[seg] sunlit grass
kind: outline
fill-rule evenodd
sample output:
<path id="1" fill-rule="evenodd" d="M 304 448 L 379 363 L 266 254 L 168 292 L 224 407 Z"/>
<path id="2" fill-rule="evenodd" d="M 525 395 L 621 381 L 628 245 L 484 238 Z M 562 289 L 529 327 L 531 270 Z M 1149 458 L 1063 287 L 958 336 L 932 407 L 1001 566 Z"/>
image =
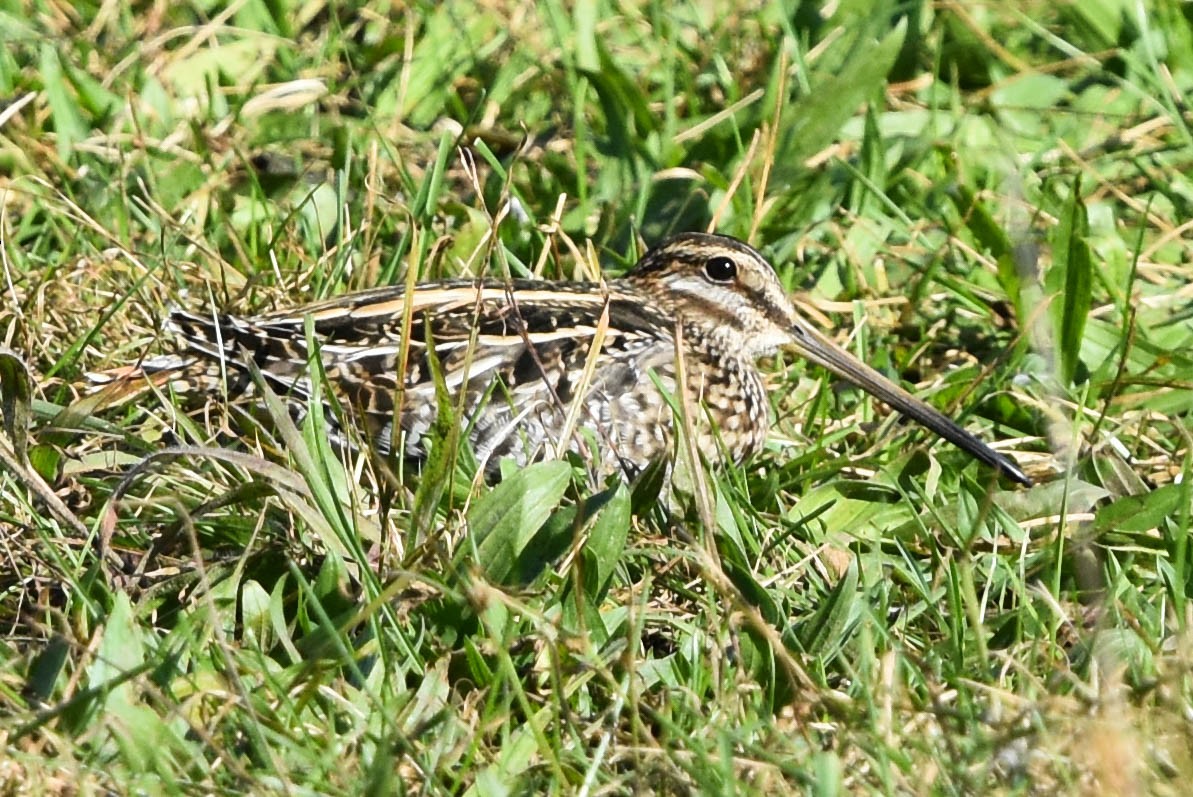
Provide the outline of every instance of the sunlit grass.
<path id="1" fill-rule="evenodd" d="M 1177 793 L 1189 775 L 1189 412 L 1193 374 L 1187 245 L 1193 141 L 1183 100 L 1193 79 L 1193 27 L 1173 0 L 1135 4 L 835 4 L 826 16 L 808 4 L 698 5 L 575 3 L 251 4 L 223 11 L 194 4 L 66 9 L 0 2 L 0 229 L 3 259 L 0 616 L 9 632 L 0 645 L 0 785 L 95 791 L 562 792 Z M 258 312 L 374 285 L 472 274 L 583 276 L 588 245 L 610 274 L 627 268 L 644 242 L 711 224 L 762 249 L 807 314 L 855 352 L 1014 457 L 1039 483 L 1020 490 L 803 364 L 782 357 L 767 371 L 777 419 L 767 452 L 742 468 L 707 473 L 701 494 L 593 481 L 573 463 L 541 463 L 488 485 L 450 436 L 421 478 L 330 445 L 325 419 L 268 407 L 254 422 L 162 387 L 101 411 L 82 401 L 86 375 L 173 350 L 160 325 L 172 306 Z"/>

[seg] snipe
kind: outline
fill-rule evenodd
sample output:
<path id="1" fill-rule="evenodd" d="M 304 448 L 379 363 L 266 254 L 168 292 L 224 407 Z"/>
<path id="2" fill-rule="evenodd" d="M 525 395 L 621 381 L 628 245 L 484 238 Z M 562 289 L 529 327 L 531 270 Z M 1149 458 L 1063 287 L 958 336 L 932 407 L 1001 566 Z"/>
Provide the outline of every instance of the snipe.
<path id="1" fill-rule="evenodd" d="M 215 390 L 226 380 L 230 396 L 253 389 L 245 359 L 253 360 L 273 389 L 302 411 L 308 405 L 310 356 L 305 325 L 310 318 L 326 380 L 377 450 L 388 453 L 398 440 L 406 457 L 419 459 L 437 408 L 431 358 L 438 358 L 447 389 L 462 403 L 468 433 L 479 460 L 492 470 L 503 456 L 523 463 L 557 452 L 562 433 L 574 430 L 562 447 L 593 455 L 602 470 L 634 472 L 673 449 L 674 414 L 657 387 L 675 394 L 679 351 L 689 393 L 703 410 L 694 421 L 699 447 L 712 460 L 744 461 L 763 446 L 769 425 L 769 401 L 756 361 L 786 347 L 859 387 L 1022 485 L 1031 482 L 1013 462 L 840 348 L 801 317 L 788 300 L 770 264 L 750 246 L 726 236 L 690 233 L 672 237 L 649 251 L 625 277 L 602 284 L 529 281 L 449 281 L 420 284 L 408 295 L 401 286 L 374 289 L 255 319 L 173 312 L 169 324 L 185 341 L 184 355 L 145 361 L 139 372 L 164 381 L 182 379 Z"/>

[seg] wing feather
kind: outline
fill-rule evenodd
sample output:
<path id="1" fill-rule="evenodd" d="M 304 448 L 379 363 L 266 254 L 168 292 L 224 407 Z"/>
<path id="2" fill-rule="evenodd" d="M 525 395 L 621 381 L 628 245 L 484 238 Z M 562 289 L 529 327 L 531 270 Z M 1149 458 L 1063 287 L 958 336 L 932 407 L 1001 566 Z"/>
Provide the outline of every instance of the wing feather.
<path id="1" fill-rule="evenodd" d="M 562 418 L 606 307 L 610 316 L 602 345 L 609 364 L 584 399 L 598 420 L 609 415 L 607 404 L 646 375 L 639 362 L 649 351 L 671 346 L 672 322 L 614 280 L 606 286 L 572 283 L 452 281 L 418 286 L 408 294 L 400 287 L 379 288 L 323 301 L 290 311 L 251 318 L 202 315 L 178 311 L 171 315 L 170 324 L 191 350 L 221 362 L 224 372 L 245 372 L 245 359 L 252 359 L 274 386 L 295 402 L 308 402 L 311 391 L 306 325 L 310 318 L 326 378 L 352 412 L 364 415 L 366 429 L 383 451 L 392 444 L 395 403 L 399 393 L 398 367 L 405 354 L 400 423 L 406 437 L 406 454 L 422 455 L 421 440 L 433 419 L 435 400 L 429 357 L 438 357 L 447 387 L 454 395 L 462 392 L 476 447 L 484 456 L 506 454 L 523 444 L 541 445 L 557 414 Z M 408 337 L 403 334 L 404 318 L 412 319 Z M 515 429 L 527 439 L 519 443 Z"/>

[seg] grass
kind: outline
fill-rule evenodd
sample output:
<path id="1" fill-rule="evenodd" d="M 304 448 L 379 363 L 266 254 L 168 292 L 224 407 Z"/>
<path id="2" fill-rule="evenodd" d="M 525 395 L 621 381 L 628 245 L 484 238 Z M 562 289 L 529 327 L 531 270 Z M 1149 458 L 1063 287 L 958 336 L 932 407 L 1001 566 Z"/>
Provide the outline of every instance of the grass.
<path id="1" fill-rule="evenodd" d="M 1181 793 L 1193 770 L 1189 749 L 1191 586 L 1188 410 L 1192 397 L 1189 237 L 1193 20 L 1177 0 L 1136 3 L 768 3 L 735 15 L 722 3 L 412 3 L 402 12 L 382 3 L 95 4 L 73 7 L 0 0 L 0 228 L 3 262 L 0 560 L 0 792 L 558 793 Z M 369 461 L 332 452 L 320 417 L 231 436 L 220 404 L 196 412 L 166 389 L 103 412 L 82 402 L 86 374 L 171 349 L 159 325 L 174 304 L 255 312 L 368 286 L 473 273 L 582 276 L 594 259 L 613 273 L 633 261 L 639 242 L 709 225 L 757 244 L 809 314 L 863 356 L 1013 455 L 1040 483 L 1018 490 L 801 364 L 782 360 L 769 369 L 776 421 L 768 451 L 745 467 L 706 473 L 704 490 L 657 503 L 651 485 L 591 484 L 568 463 L 541 463 L 485 487 L 441 428 L 440 456 L 421 477 L 389 485 Z"/>

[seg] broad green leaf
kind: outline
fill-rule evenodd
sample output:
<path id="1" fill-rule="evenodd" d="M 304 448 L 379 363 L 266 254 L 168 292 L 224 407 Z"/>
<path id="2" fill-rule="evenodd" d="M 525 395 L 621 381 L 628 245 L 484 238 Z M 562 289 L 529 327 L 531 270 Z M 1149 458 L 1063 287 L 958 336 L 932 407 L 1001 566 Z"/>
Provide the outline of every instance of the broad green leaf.
<path id="1" fill-rule="evenodd" d="M 414 734 L 416 729 L 433 718 L 436 713 L 444 709 L 451 697 L 451 679 L 449 675 L 450 657 L 446 656 L 436 660 L 424 670 L 421 681 L 415 693 L 413 700 L 403 713 L 401 720 L 403 733 Z M 469 646 L 470 651 L 475 652 L 475 647 Z M 488 683 L 478 682 L 481 687 Z"/>
<path id="2" fill-rule="evenodd" d="M 1166 518 L 1175 517 L 1181 509 L 1180 502 L 1185 492 L 1185 488 L 1179 484 L 1166 485 L 1146 494 L 1121 498 L 1099 509 L 1096 516 L 1095 527 L 1099 532 L 1111 531 L 1128 532 L 1145 532 L 1159 527 Z"/>
<path id="3" fill-rule="evenodd" d="M 516 568 L 504 579 L 508 583 L 527 585 L 535 581 L 541 574 L 554 565 L 563 557 L 572 545 L 579 528 L 591 519 L 586 517 L 582 521 L 577 520 L 579 514 L 577 506 L 564 506 L 553 512 L 534 538 L 534 544 L 526 546 L 517 557 Z"/>
<path id="4" fill-rule="evenodd" d="M 977 243 L 995 258 L 997 266 L 996 276 L 999 284 L 1014 306 L 1017 319 L 1023 320 L 1027 317 L 1021 285 L 1019 265 L 1016 261 L 1016 252 L 1011 236 L 995 218 L 986 204 L 979 199 L 969 187 L 955 184 L 948 192 L 948 196 Z"/>
<path id="5" fill-rule="evenodd" d="M 874 105 L 868 105 L 865 112 L 860 157 L 858 167 L 865 180 L 858 179 L 852 184 L 848 204 L 855 215 L 866 216 L 867 206 L 876 206 L 874 192 L 886 185 L 886 160 L 887 148 L 880 125 L 878 112 Z M 861 262 L 869 262 L 867 258 L 860 257 Z M 880 219 L 882 214 L 877 214 Z"/>
<path id="6" fill-rule="evenodd" d="M 1123 666 L 1135 671 L 1136 676 L 1153 676 L 1155 671 L 1153 649 L 1150 644 L 1140 637 L 1139 633 L 1128 627 L 1102 629 L 1093 639 L 1093 652 L 1101 666 L 1107 671 L 1118 672 Z"/>
<path id="7" fill-rule="evenodd" d="M 596 90 L 605 113 L 610 135 L 621 144 L 614 144 L 620 152 L 627 153 L 637 148 L 632 147 L 628 120 L 632 118 L 636 135 L 632 136 L 633 141 L 642 141 L 660 125 L 656 114 L 652 113 L 641 86 L 621 67 L 613 56 L 598 43 L 600 70 L 583 72 Z"/>
<path id="8" fill-rule="evenodd" d="M 67 88 L 67 84 L 58 53 L 54 46 L 48 43 L 42 46 L 40 56 L 40 73 L 56 136 L 56 147 L 59 158 L 64 161 L 69 160 L 75 144 L 86 136 L 87 128 L 74 98 Z"/>
<path id="9" fill-rule="evenodd" d="M 1068 95 L 1070 82 L 1052 75 L 1041 73 L 1028 73 L 1016 80 L 1007 82 L 991 94 L 991 102 L 1005 113 L 1017 113 L 1023 111 L 1022 118 L 1032 120 L 1038 119 L 1038 110 L 1052 108 L 1061 103 Z"/>
<path id="10" fill-rule="evenodd" d="M 222 42 L 217 46 L 207 46 L 187 51 L 185 55 L 168 60 L 160 73 L 161 78 L 173 87 L 175 93 L 184 97 L 197 97 L 208 93 L 208 86 L 220 85 L 220 74 L 234 76 L 243 84 L 250 84 L 273 60 L 280 41 L 272 35 L 243 31 L 239 31 L 241 38 Z M 219 94 L 210 96 L 211 102 L 221 102 Z"/>
<path id="11" fill-rule="evenodd" d="M 85 72 L 76 68 L 68 62 L 61 64 L 64 70 L 76 92 L 79 103 L 92 119 L 98 123 L 103 121 L 113 109 L 121 105 L 119 96 L 109 91 L 101 84 Z"/>
<path id="12" fill-rule="evenodd" d="M 737 589 L 744 600 L 757 609 L 765 621 L 776 626 L 785 622 L 785 617 L 776 599 L 758 580 L 755 574 L 748 566 L 735 561 L 727 554 L 722 561 L 723 570 Z"/>
<path id="13" fill-rule="evenodd" d="M 814 84 L 810 94 L 791 104 L 785 112 L 782 124 L 783 136 L 778 148 L 776 164 L 787 165 L 776 169 L 776 177 L 780 171 L 787 173 L 833 142 L 844 123 L 856 113 L 863 103 L 877 95 L 899 52 L 906 30 L 906 20 L 901 20 L 894 30 L 867 51 L 867 57 L 851 59 L 839 73 Z"/>
<path id="14" fill-rule="evenodd" d="M 1123 44 L 1123 26 L 1135 17 L 1137 5 L 1131 0 L 1082 0 L 1082 2 L 1061 4 L 1058 8 L 1063 17 L 1068 17 L 1075 21 L 1080 21 L 1086 29 L 1095 34 L 1093 46 L 1097 48 L 1113 48 Z"/>
<path id="15" fill-rule="evenodd" d="M 474 782 L 464 793 L 465 797 L 507 797 L 512 794 L 532 793 L 535 789 L 527 789 L 519 780 L 548 753 L 540 749 L 535 727 L 544 727 L 558 720 L 552 714 L 553 706 L 541 710 L 533 717 L 514 726 L 497 749 L 496 762 L 478 771 Z"/>
<path id="16" fill-rule="evenodd" d="M 452 85 L 478 61 L 485 59 L 508 42 L 508 33 L 502 29 L 497 16 L 490 14 L 466 12 L 446 3 L 428 7 L 430 13 L 423 14 L 420 33 L 403 79 L 390 81 L 374 102 L 376 112 L 382 115 L 399 114 L 407 124 L 420 128 L 429 127 L 443 115 L 452 93 Z"/>
<path id="17" fill-rule="evenodd" d="M 248 580 L 240 587 L 240 600 L 241 626 L 246 634 L 254 640 L 254 644 L 266 650 L 272 645 L 271 596 L 257 580 Z"/>
<path id="18" fill-rule="evenodd" d="M 464 657 L 467 667 L 467 672 L 472 682 L 482 689 L 491 686 L 495 680 L 495 673 L 490 663 L 478 648 L 477 643 L 472 637 L 465 637 L 463 641 Z"/>
<path id="19" fill-rule="evenodd" d="M 560 501 L 570 481 L 571 467 L 565 462 L 553 461 L 533 464 L 507 478 L 474 503 L 467 517 L 470 530 L 476 545 L 478 563 L 490 579 L 504 581 L 516 568 L 518 557 L 538 532 Z"/>
<path id="20" fill-rule="evenodd" d="M 47 641 L 33 660 L 26 674 L 24 693 L 28 699 L 44 702 L 50 699 L 67 662 L 70 649 L 70 645 L 66 638 L 56 634 Z"/>
<path id="21" fill-rule="evenodd" d="M 96 704 L 95 723 L 109 732 L 124 754 L 144 765 L 165 751 L 161 747 L 166 738 L 163 732 L 166 728 L 157 714 L 142 701 L 140 689 L 134 689 L 131 680 L 147 670 L 143 631 L 127 595 L 117 591 L 112 608 L 105 621 L 101 639 L 92 662 L 87 670 L 86 685 L 100 696 Z"/>
<path id="22" fill-rule="evenodd" d="M 596 33 L 598 18 L 598 10 L 594 0 L 576 0 L 573 13 L 575 26 L 574 33 L 574 48 L 576 68 L 583 72 L 595 72 L 600 68 L 601 60 Z"/>
<path id="23" fill-rule="evenodd" d="M 859 574 L 857 560 L 853 559 L 845 573 L 813 615 L 801 624 L 798 633 L 802 647 L 807 654 L 821 658 L 831 657 L 840 647 L 846 635 L 846 628 L 851 619 L 856 601 Z"/>
<path id="24" fill-rule="evenodd" d="M 19 462 L 26 463 L 29 427 L 31 413 L 31 377 L 23 358 L 6 347 L 0 346 L 0 411 L 2 411 L 4 431 L 11 443 L 14 452 Z"/>
<path id="25" fill-rule="evenodd" d="M 287 618 L 286 609 L 288 578 L 288 574 L 283 573 L 274 585 L 270 596 L 269 613 L 271 628 L 271 632 L 286 651 L 292 663 L 302 662 L 303 658 L 295 643 L 290 622 Z"/>
<path id="26" fill-rule="evenodd" d="M 440 138 L 437 157 L 433 167 L 424 180 L 412 205 L 413 209 L 420 214 L 421 220 L 429 223 L 435 216 L 444 184 L 449 159 L 455 148 L 455 135 L 449 131 L 442 134 Z"/>
<path id="27" fill-rule="evenodd" d="M 852 539 L 876 539 L 892 531 L 911 517 L 913 510 L 894 490 L 878 483 L 839 481 L 815 487 L 804 495 L 791 511 L 791 517 L 798 521 L 808 521 L 814 518 L 816 526 L 828 530 L 829 538 L 845 545 Z"/>
<path id="28" fill-rule="evenodd" d="M 813 777 L 813 786 L 811 793 L 816 797 L 833 797 L 845 793 L 843 786 L 843 764 L 839 755 L 832 751 L 823 751 L 815 754 L 812 758 L 811 770 Z"/>
<path id="29" fill-rule="evenodd" d="M 1049 287 L 1061 290 L 1052 305 L 1062 380 L 1069 385 L 1078 375 L 1083 336 L 1092 302 L 1092 260 L 1088 244 L 1088 222 L 1084 204 L 1080 195 L 1080 180 L 1073 185 L 1053 237 L 1053 265 L 1047 280 Z"/>

